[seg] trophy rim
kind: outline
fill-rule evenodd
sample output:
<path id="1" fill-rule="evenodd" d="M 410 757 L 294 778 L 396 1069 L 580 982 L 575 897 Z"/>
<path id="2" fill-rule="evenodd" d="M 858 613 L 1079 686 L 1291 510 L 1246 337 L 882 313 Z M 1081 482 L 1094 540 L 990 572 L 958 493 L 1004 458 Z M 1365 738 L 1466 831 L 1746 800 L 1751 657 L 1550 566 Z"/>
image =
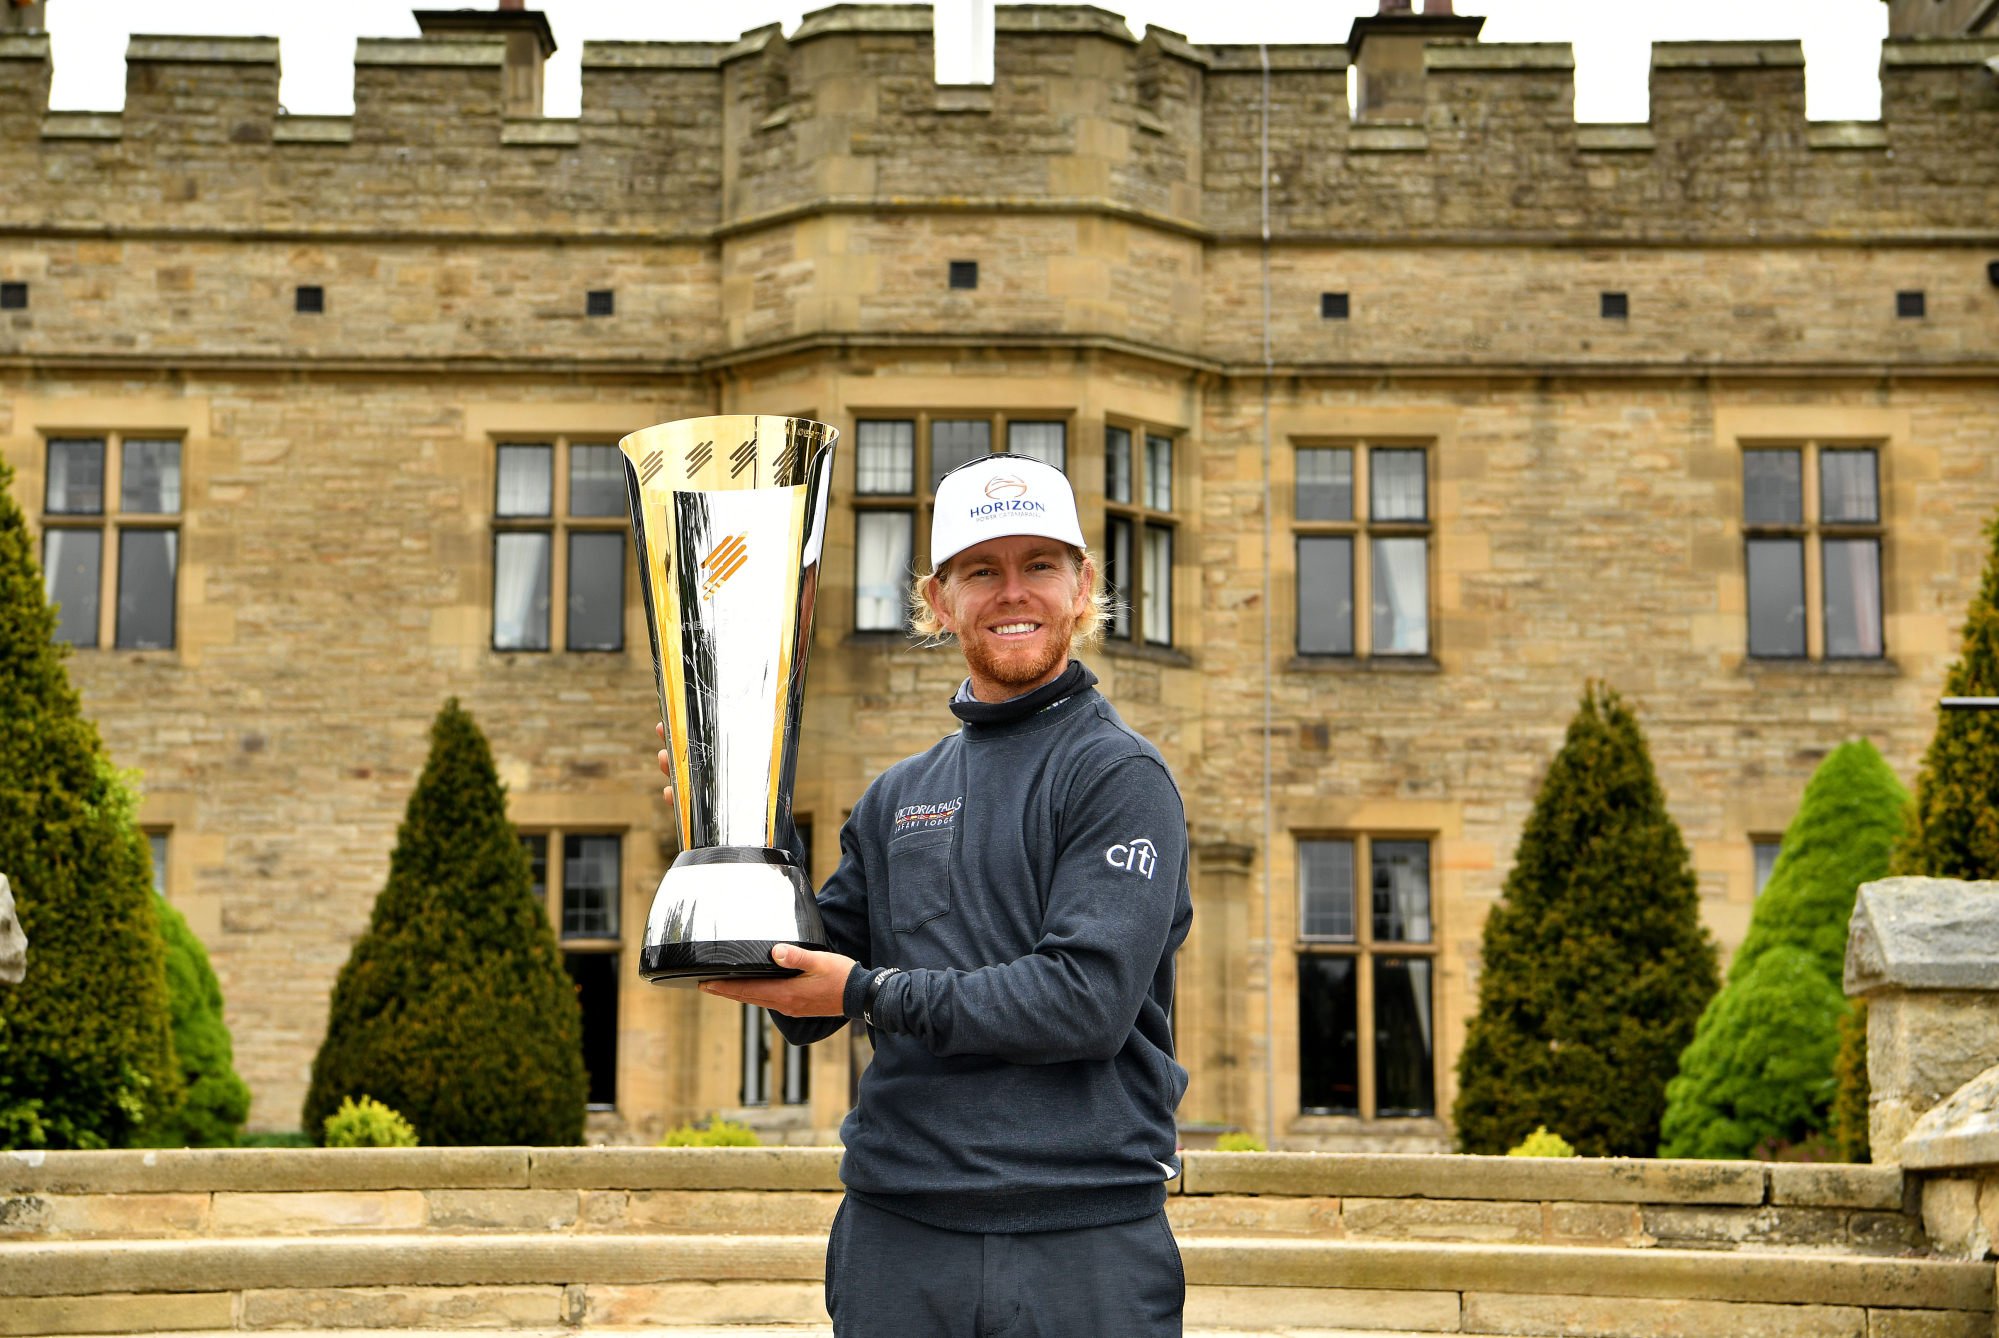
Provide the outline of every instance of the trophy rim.
<path id="1" fill-rule="evenodd" d="M 634 430 L 620 439 L 619 446 L 629 456 L 642 451 L 645 446 L 674 442 L 706 433 L 720 433 L 728 430 L 728 425 L 752 426 L 757 436 L 767 431 L 787 435 L 796 433 L 809 439 L 814 455 L 835 445 L 841 435 L 837 427 L 822 420 L 786 415 L 750 414 L 718 414 L 671 420 Z"/>

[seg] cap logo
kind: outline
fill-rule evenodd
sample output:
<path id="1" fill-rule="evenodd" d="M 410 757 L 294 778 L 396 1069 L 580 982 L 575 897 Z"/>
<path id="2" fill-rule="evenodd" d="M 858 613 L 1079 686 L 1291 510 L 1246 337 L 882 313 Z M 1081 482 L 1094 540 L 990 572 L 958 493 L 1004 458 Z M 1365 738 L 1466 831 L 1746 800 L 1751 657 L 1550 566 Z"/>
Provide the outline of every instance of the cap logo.
<path id="1" fill-rule="evenodd" d="M 1024 496 L 1028 490 L 1028 486 L 1024 479 L 1017 476 L 999 475 L 989 480 L 984 487 L 984 495 L 990 499 L 999 500 L 1010 499 Z"/>
<path id="2" fill-rule="evenodd" d="M 745 535 L 739 534 L 722 539 L 699 564 L 703 574 L 702 597 L 712 599 L 720 587 L 747 563 L 748 553 Z"/>

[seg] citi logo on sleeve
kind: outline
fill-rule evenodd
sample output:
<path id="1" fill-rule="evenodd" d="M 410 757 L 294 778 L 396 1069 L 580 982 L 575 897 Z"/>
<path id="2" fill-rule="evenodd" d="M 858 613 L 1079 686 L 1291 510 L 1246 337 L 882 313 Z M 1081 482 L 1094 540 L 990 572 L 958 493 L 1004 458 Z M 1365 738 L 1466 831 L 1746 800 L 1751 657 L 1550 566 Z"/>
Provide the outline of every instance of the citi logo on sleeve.
<path id="1" fill-rule="evenodd" d="M 1157 864 L 1156 849 L 1149 839 L 1139 838 L 1127 843 L 1114 844 L 1105 851 L 1105 860 L 1112 868 L 1141 875 L 1148 880 L 1152 878 Z"/>

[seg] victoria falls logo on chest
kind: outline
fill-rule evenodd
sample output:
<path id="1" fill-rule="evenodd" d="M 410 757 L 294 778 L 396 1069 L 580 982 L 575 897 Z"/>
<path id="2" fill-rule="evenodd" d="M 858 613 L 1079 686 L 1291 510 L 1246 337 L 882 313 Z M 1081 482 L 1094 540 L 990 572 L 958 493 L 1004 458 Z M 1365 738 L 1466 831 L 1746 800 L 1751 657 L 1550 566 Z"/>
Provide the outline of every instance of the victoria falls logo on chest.
<path id="1" fill-rule="evenodd" d="M 912 831 L 948 826 L 964 804 L 961 796 L 946 801 L 913 804 L 897 808 L 894 817 L 893 834 L 898 835 Z"/>

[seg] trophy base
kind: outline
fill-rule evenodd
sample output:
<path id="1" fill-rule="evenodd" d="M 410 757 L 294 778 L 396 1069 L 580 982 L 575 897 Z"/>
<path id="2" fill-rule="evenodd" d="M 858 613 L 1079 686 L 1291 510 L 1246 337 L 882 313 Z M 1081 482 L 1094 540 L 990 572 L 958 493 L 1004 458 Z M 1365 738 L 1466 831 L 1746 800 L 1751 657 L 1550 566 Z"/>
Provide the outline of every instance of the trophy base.
<path id="1" fill-rule="evenodd" d="M 707 979 L 783 978 L 799 973 L 771 962 L 770 949 L 782 942 L 819 950 L 829 946 L 811 883 L 785 852 L 759 847 L 708 847 L 683 852 L 663 877 L 652 904 L 639 965 L 640 977 L 654 984 L 691 986 Z"/>

